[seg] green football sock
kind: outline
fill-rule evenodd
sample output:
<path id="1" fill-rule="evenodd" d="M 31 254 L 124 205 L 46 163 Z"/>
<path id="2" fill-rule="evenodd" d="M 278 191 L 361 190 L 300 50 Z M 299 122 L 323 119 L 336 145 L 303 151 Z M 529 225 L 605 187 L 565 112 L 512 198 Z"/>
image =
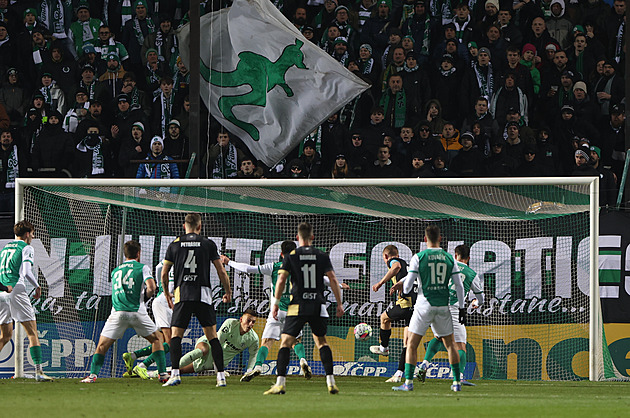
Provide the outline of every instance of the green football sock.
<path id="1" fill-rule="evenodd" d="M 461 379 L 460 376 L 461 372 L 460 371 L 460 364 L 459 362 L 457 363 L 451 364 L 451 368 L 452 368 L 454 382 L 455 382 L 459 383 Z"/>
<path id="2" fill-rule="evenodd" d="M 256 358 L 256 362 L 255 365 L 257 366 L 261 366 L 264 362 L 265 361 L 268 354 L 268 348 L 265 346 L 261 346 L 258 351 Z"/>
<path id="3" fill-rule="evenodd" d="M 158 372 L 161 374 L 166 372 L 166 365 L 165 352 L 162 350 L 160 350 L 153 353 L 151 353 L 153 354 L 150 356 L 154 358 L 157 365 Z"/>
<path id="4" fill-rule="evenodd" d="M 136 358 L 140 358 L 142 357 L 149 356 L 152 352 L 152 345 L 148 345 L 148 346 L 142 348 L 138 350 L 134 351 L 134 353 L 136 356 Z"/>
<path id="5" fill-rule="evenodd" d="M 104 361 L 105 358 L 103 354 L 101 354 L 95 353 L 92 358 L 92 361 L 90 369 L 90 374 L 97 375 L 103 365 Z"/>
<path id="6" fill-rule="evenodd" d="M 42 362 L 41 346 L 31 346 L 29 349 L 31 357 L 35 365 L 41 364 Z"/>
<path id="7" fill-rule="evenodd" d="M 294 350 L 299 359 L 305 358 L 305 350 L 304 345 L 300 342 L 301 343 L 297 343 L 294 347 Z"/>
<path id="8" fill-rule="evenodd" d="M 460 367 L 460 371 L 463 373 L 465 369 L 467 362 L 467 355 L 465 351 L 463 350 L 458 350 L 459 355 L 460 357 L 460 361 L 459 363 Z"/>
<path id="9" fill-rule="evenodd" d="M 406 363 L 405 366 L 405 378 L 408 380 L 413 380 L 414 376 L 415 369 L 415 365 L 413 364 Z"/>
<path id="10" fill-rule="evenodd" d="M 180 368 L 190 364 L 195 360 L 200 358 L 204 355 L 201 349 L 196 348 L 182 357 L 180 361 Z"/>
<path id="11" fill-rule="evenodd" d="M 156 361 L 155 357 L 155 353 L 152 352 L 146 359 L 142 362 L 147 368 Z M 163 349 L 164 347 L 163 353 L 165 354 L 169 353 L 170 349 L 170 347 L 168 343 L 163 343 Z"/>
<path id="12" fill-rule="evenodd" d="M 444 348 L 444 347 L 443 343 L 439 340 L 435 338 L 434 338 L 427 343 L 426 353 L 424 359 L 425 360 L 429 362 L 430 362 L 437 353 L 439 351 Z"/>

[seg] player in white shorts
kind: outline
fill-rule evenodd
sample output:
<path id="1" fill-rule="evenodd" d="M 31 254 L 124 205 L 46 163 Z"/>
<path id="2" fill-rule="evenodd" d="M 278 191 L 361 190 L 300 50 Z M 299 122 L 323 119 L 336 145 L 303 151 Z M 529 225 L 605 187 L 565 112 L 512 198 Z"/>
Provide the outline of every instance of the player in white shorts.
<path id="1" fill-rule="evenodd" d="M 406 351 L 405 378 L 405 384 L 391 388 L 397 391 L 412 391 L 414 373 L 417 362 L 417 349 L 423 336 L 431 325 L 437 336 L 442 338 L 449 354 L 449 361 L 453 370 L 454 381 L 451 387 L 452 391 L 461 391 L 461 380 L 459 356 L 455 348 L 453 337 L 453 326 L 449 308 L 449 284 L 451 280 L 455 288 L 459 305 L 459 322 L 464 323 L 466 314 L 464 292 L 459 270 L 452 256 L 440 247 L 441 236 L 439 226 L 430 224 L 425 230 L 425 237 L 427 244 L 427 249 L 413 256 L 408 268 L 408 274 L 404 279 L 392 286 L 391 293 L 401 290 L 405 293 L 409 293 L 417 278 L 419 283 L 418 296 L 409 326 L 408 350 Z"/>
<path id="2" fill-rule="evenodd" d="M 152 303 L 152 310 L 156 325 L 158 329 L 162 334 L 162 340 L 165 355 L 169 352 L 169 343 L 171 339 L 171 327 L 172 310 L 169 306 L 163 291 L 161 280 L 158 280 L 158 292 Z M 152 346 L 149 345 L 136 351 L 124 353 L 122 357 L 127 369 L 122 377 L 140 377 L 143 379 L 149 379 L 148 367 L 155 362 L 154 356 L 152 354 Z M 172 293 L 174 289 L 173 269 L 169 273 L 169 291 Z M 161 261 L 155 268 L 155 277 L 161 277 L 162 267 L 163 265 Z M 136 368 L 135 364 L 136 360 L 143 357 L 146 357 Z"/>
<path id="3" fill-rule="evenodd" d="M 157 328 L 147 313 L 143 298 L 150 298 L 155 291 L 157 286 L 148 266 L 139 263 L 140 255 L 140 244 L 134 240 L 124 243 L 124 253 L 126 260 L 112 272 L 112 311 L 106 322 L 101 334 L 96 351 L 92 358 L 90 375 L 81 381 L 85 383 L 94 383 L 105 359 L 105 355 L 113 343 L 122 336 L 128 328 L 134 328 L 137 334 L 145 338 L 151 343 L 160 374 L 164 379 L 168 379 L 166 372 L 166 365 L 164 353 Z"/>

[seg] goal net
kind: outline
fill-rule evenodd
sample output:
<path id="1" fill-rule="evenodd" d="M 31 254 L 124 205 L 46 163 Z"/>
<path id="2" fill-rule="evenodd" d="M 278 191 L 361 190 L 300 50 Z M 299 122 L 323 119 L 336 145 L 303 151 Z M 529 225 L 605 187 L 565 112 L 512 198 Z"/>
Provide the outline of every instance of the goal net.
<path id="1" fill-rule="evenodd" d="M 341 318 L 334 317 L 334 296 L 328 292 L 330 318 L 328 336 L 335 360 L 335 374 L 390 376 L 396 371 L 403 335 L 402 325 L 393 324 L 389 358 L 372 354 L 368 347 L 379 344 L 379 316 L 395 302 L 388 294 L 389 284 L 375 292 L 370 288 L 383 277 L 387 269 L 382 257 L 383 247 L 394 243 L 405 261 L 424 248 L 423 231 L 430 222 L 441 226 L 443 247 L 451 252 L 461 243 L 471 247 L 470 267 L 483 278 L 486 301 L 478 311 L 469 307 L 467 378 L 553 380 L 602 379 L 620 377 L 611 360 L 603 336 L 599 303 L 591 303 L 590 295 L 599 295 L 596 280 L 597 194 L 594 179 L 570 179 L 454 180 L 296 180 L 218 181 L 196 180 L 79 180 L 60 182 L 53 180 L 18 179 L 17 215 L 35 223 L 35 262 L 44 293 L 35 306 L 46 372 L 75 378 L 86 375 L 100 332 L 111 309 L 111 271 L 121 260 L 121 243 L 133 238 L 142 244 L 141 262 L 153 267 L 161 261 L 170 242 L 183 232 L 182 225 L 186 212 L 202 212 L 203 234 L 216 242 L 220 252 L 239 262 L 255 265 L 279 260 L 281 241 L 295 239 L 298 222 L 308 221 L 314 225 L 315 245 L 329 253 L 337 276 L 351 288 L 342 292 L 346 314 Z M 260 337 L 269 311 L 269 278 L 239 273 L 228 268 L 233 290 L 233 303 L 223 305 L 218 277 L 212 268 L 212 280 L 219 324 L 228 317 L 237 317 L 249 307 L 261 314 L 254 328 Z M 121 354 L 147 345 L 130 329 L 107 356 L 100 376 L 120 377 L 125 370 Z M 16 375 L 32 373 L 32 361 L 28 356 L 28 342 L 23 334 L 17 337 Z M 315 373 L 323 373 L 318 352 L 306 327 L 306 355 Z M 449 372 L 445 353 L 439 353 L 427 377 L 446 378 Z M 193 349 L 202 329 L 194 321 L 182 340 L 183 352 Z M 371 325 L 374 333 L 365 341 L 354 340 L 353 327 L 362 321 Z M 248 353 L 234 359 L 227 369 L 241 373 L 246 366 Z M 278 344 L 269 352 L 264 373 L 274 373 Z M 298 361 L 292 351 L 289 373 L 298 373 Z M 432 337 L 430 329 L 422 342 Z"/>

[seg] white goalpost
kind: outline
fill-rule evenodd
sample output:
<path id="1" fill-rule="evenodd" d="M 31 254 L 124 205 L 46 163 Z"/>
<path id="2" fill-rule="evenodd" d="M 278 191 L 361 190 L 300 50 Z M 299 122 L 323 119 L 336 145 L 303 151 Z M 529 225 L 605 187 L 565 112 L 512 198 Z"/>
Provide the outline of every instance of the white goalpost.
<path id="1" fill-rule="evenodd" d="M 347 314 L 329 326 L 337 374 L 380 375 L 396 369 L 393 361 L 370 354 L 368 345 L 378 343 L 378 331 L 369 341 L 356 341 L 351 333 L 355 324 L 366 321 L 378 330 L 378 316 L 392 303 L 384 289 L 373 293 L 370 286 L 386 272 L 380 254 L 385 245 L 396 244 L 405 260 L 422 249 L 423 228 L 436 222 L 444 232 L 444 247 L 451 253 L 458 244 L 471 246 L 471 267 L 483 277 L 488 304 L 477 310 L 469 309 L 469 377 L 486 379 L 601 380 L 617 377 L 605 340 L 599 300 L 599 177 L 566 177 L 561 178 L 387 179 L 308 180 L 288 179 L 232 180 L 16 179 L 15 220 L 27 219 L 35 224 L 35 264 L 44 293 L 35 306 L 45 360 L 51 375 L 77 378 L 86 373 L 100 330 L 111 306 L 109 273 L 118 262 L 121 242 L 136 238 L 143 247 L 141 261 L 152 268 L 160 261 L 168 244 L 180 233 L 184 215 L 193 211 L 203 213 L 204 234 L 215 241 L 220 251 L 235 260 L 253 265 L 278 260 L 280 241 L 294 238 L 297 224 L 306 219 L 315 226 L 315 244 L 330 253 L 337 276 L 351 287 L 343 295 Z M 268 284 L 261 275 L 243 275 L 228 269 L 236 301 L 227 307 L 216 301 L 218 318 L 237 316 L 248 307 L 256 309 L 261 316 L 255 328 L 260 336 L 268 310 Z M 25 377 L 31 368 L 25 332 L 17 326 L 14 336 L 15 377 Z M 141 341 L 130 332 L 121 341 L 118 355 L 107 359 L 102 372 L 118 378 L 124 369 L 118 356 L 125 351 L 140 348 Z M 402 328 L 392 329 L 392 348 L 401 346 Z M 184 351 L 200 330 L 193 326 L 183 339 Z M 316 374 L 318 357 L 310 341 L 306 346 Z M 275 362 L 269 361 L 267 371 L 272 372 Z M 218 288 L 218 277 L 211 278 Z"/>

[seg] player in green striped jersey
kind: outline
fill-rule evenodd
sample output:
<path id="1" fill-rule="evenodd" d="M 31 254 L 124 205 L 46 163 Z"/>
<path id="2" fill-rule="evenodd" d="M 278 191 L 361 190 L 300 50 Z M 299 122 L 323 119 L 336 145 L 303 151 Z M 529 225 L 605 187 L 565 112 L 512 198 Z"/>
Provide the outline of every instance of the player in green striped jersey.
<path id="1" fill-rule="evenodd" d="M 283 325 L 290 300 L 290 287 L 287 286 L 279 302 L 279 313 L 278 320 L 274 319 L 270 312 L 262 336 L 262 343 L 257 355 L 254 368 L 246 372 L 241 379 L 241 381 L 249 381 L 262 373 L 262 365 L 266 359 L 269 351 L 272 347 L 274 342 L 280 340 Z M 262 265 L 254 266 L 243 263 L 239 263 L 231 260 L 225 255 L 221 256 L 222 263 L 227 265 L 238 271 L 250 274 L 262 274 L 271 278 L 271 296 L 270 307 L 275 303 L 275 287 L 279 271 L 282 265 L 282 258 L 296 248 L 295 242 L 286 240 L 281 245 L 281 260 L 277 262 L 267 263 Z M 305 350 L 303 345 L 298 338 L 293 348 L 300 361 L 300 366 L 301 372 L 307 379 L 311 379 L 312 373 L 305 356 Z"/>
<path id="2" fill-rule="evenodd" d="M 481 278 L 468 265 L 470 258 L 470 250 L 468 246 L 464 245 L 460 245 L 455 248 L 455 260 L 456 260 L 463 278 L 464 295 L 468 295 L 470 291 L 476 296 L 471 302 L 472 309 L 476 309 L 483 304 L 484 300 L 483 286 Z M 460 323 L 458 318 L 459 312 L 457 305 L 457 297 L 455 289 L 451 282 L 449 304 L 454 330 L 454 340 L 460 359 L 460 371 L 464 371 L 467 361 L 466 345 L 467 335 L 466 327 Z M 437 352 L 445 348 L 440 338 L 433 338 L 427 345 L 425 357 L 420 366 L 420 370 L 418 376 L 421 381 L 425 380 L 427 369 L 431 361 Z M 466 386 L 476 386 L 472 383 L 467 381 L 462 378 L 461 383 Z"/>
<path id="3" fill-rule="evenodd" d="M 404 279 L 392 286 L 390 293 L 392 294 L 402 289 L 405 294 L 409 293 L 417 279 L 419 283 L 418 295 L 409 327 L 408 348 L 406 352 L 405 377 L 405 384 L 391 388 L 397 391 L 413 391 L 413 377 L 417 361 L 417 349 L 422 337 L 431 325 L 437 337 L 441 337 L 447 349 L 451 366 L 453 371 L 454 381 L 451 387 L 453 391 L 461 391 L 459 356 L 455 347 L 453 335 L 453 325 L 450 312 L 448 307 L 450 294 L 449 289 L 450 281 L 454 284 L 459 305 L 459 322 L 464 324 L 466 312 L 464 305 L 464 291 L 458 267 L 451 255 L 440 247 L 441 237 L 440 230 L 437 225 L 429 225 L 425 230 L 425 237 L 428 248 L 413 256 L 408 268 L 408 274 Z"/>
<path id="4" fill-rule="evenodd" d="M 38 300 L 41 296 L 41 288 L 38 283 L 36 275 L 33 271 L 34 257 L 34 248 L 30 245 L 34 237 L 34 226 L 28 221 L 23 220 L 14 225 L 15 240 L 8 243 L 0 253 L 0 281 L 5 291 L 0 294 L 0 351 L 11 340 L 13 331 L 13 321 L 21 323 L 26 331 L 29 341 L 29 351 L 35 364 L 37 381 L 52 381 L 52 378 L 43 373 L 41 349 L 37 331 L 35 312 L 26 289 L 27 283 L 35 288 L 33 298 Z"/>
<path id="5" fill-rule="evenodd" d="M 164 378 L 166 374 L 166 366 L 163 348 L 159 333 L 156 326 L 148 315 L 142 298 L 149 299 L 153 294 L 157 287 L 149 267 L 139 262 L 141 249 L 139 242 L 131 240 L 125 243 L 123 249 L 126 260 L 119 266 L 112 271 L 112 311 L 105 324 L 100 336 L 96 351 L 93 356 L 89 376 L 82 380 L 83 383 L 94 383 L 104 362 L 105 355 L 113 343 L 122 336 L 128 328 L 133 328 L 141 336 L 145 338 L 151 343 L 160 374 Z"/>

